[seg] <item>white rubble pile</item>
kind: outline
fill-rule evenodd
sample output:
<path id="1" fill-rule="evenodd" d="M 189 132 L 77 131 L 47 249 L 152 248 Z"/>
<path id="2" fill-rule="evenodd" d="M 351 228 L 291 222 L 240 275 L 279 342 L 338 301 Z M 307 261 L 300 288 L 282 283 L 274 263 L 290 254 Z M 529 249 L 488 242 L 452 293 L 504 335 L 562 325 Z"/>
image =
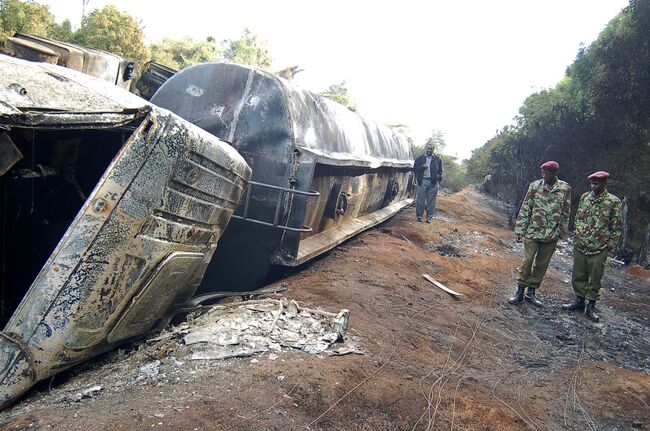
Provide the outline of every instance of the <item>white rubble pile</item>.
<path id="1" fill-rule="evenodd" d="M 340 355 L 351 353 L 362 353 L 352 347 L 340 343 L 337 350 L 330 347 L 337 341 L 342 341 L 348 325 L 349 310 L 343 308 L 337 314 L 300 307 L 295 301 L 270 299 L 263 300 L 241 302 L 224 305 L 217 305 L 198 317 L 189 325 L 177 329 L 183 337 L 184 344 L 192 347 L 191 360 L 215 360 L 236 357 L 244 357 L 267 351 L 281 351 L 283 347 L 300 349 L 313 354 Z"/>

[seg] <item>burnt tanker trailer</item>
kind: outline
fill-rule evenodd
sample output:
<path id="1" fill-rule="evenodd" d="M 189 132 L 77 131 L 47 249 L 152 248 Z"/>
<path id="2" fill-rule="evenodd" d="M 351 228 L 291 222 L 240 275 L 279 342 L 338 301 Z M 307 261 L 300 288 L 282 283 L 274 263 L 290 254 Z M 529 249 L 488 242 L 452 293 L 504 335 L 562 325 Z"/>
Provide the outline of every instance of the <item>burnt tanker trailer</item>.
<path id="1" fill-rule="evenodd" d="M 0 55 L 0 306 L 0 317 L 6 325 L 0 335 L 0 409 L 10 403 L 36 382 L 164 324 L 193 295 L 250 177 L 250 168 L 231 146 L 167 111 L 154 106 L 108 82 L 52 64 L 33 63 Z"/>
<path id="2" fill-rule="evenodd" d="M 227 229 L 224 233 L 199 289 L 201 293 L 217 291 L 248 291 L 258 288 L 286 269 L 302 264 L 358 233 L 385 220 L 412 202 L 411 193 L 413 156 L 409 144 L 386 127 L 365 119 L 341 105 L 293 86 L 277 76 L 256 69 L 233 64 L 206 63 L 182 70 L 164 83 L 150 102 L 167 109 L 232 145 L 244 158 L 253 170 L 251 181 Z"/>

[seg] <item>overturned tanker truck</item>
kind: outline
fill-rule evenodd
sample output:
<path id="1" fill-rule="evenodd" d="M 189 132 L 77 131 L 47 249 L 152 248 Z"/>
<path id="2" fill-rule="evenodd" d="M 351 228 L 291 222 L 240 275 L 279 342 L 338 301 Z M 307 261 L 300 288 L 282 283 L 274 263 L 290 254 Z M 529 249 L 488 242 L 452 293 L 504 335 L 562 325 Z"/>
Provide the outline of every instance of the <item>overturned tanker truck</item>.
<path id="1" fill-rule="evenodd" d="M 56 65 L 30 62 L 0 55 L 0 270 L 2 323 L 7 323 L 0 335 L 0 409 L 18 398 L 36 382 L 167 323 L 171 315 L 193 296 L 222 234 L 246 187 L 252 171 L 240 155 L 229 145 L 167 111 L 154 106 L 110 83 Z"/>
<path id="2" fill-rule="evenodd" d="M 150 101 L 173 112 L 230 144 L 240 153 L 253 169 L 251 181 L 215 253 L 198 292 L 209 297 L 209 292 L 222 291 L 242 292 L 256 289 L 285 271 L 317 256 L 356 234 L 385 220 L 412 202 L 412 152 L 407 141 L 386 127 L 363 118 L 339 104 L 295 87 L 277 76 L 252 68 L 234 64 L 206 63 L 182 70 L 165 82 Z"/>

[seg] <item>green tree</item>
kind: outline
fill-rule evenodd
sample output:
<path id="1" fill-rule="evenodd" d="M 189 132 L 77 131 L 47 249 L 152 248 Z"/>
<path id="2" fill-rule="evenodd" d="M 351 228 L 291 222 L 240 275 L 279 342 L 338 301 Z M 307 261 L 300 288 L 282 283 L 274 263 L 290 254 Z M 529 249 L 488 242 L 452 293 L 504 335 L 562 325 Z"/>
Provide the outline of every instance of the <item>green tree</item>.
<path id="1" fill-rule="evenodd" d="M 520 108 L 515 124 L 505 128 L 474 153 L 468 164 L 468 172 L 472 178 L 479 179 L 488 174 L 492 175 L 494 183 L 492 188 L 511 202 L 515 213 L 528 182 L 539 177 L 539 164 L 552 158 L 561 164 L 560 177 L 572 184 L 574 205 L 584 191 L 588 191 L 587 175 L 596 170 L 606 170 L 613 174 L 607 187 L 614 193 L 628 198 L 632 245 L 638 249 L 650 217 L 650 211 L 639 205 L 648 189 L 648 173 L 650 169 L 650 152 L 647 147 L 650 140 L 650 0 L 631 0 L 629 6 L 611 20 L 595 42 L 580 49 L 574 62 L 567 69 L 566 76 L 553 88 L 531 94 Z"/>
<path id="2" fill-rule="evenodd" d="M 445 148 L 446 148 L 446 143 L 444 137 L 444 135 L 442 131 L 438 129 L 433 129 L 430 136 L 426 142 L 434 144 L 436 149 L 441 150 Z"/>
<path id="3" fill-rule="evenodd" d="M 72 29 L 71 23 L 69 19 L 65 19 L 61 24 L 55 24 L 50 32 L 48 36 L 56 40 L 67 42 L 72 42 L 74 39 L 74 33 Z"/>
<path id="4" fill-rule="evenodd" d="M 427 144 L 433 143 L 438 154 L 446 147 L 446 145 L 443 132 L 438 129 L 433 129 L 433 130 L 429 138 L 428 138 L 420 144 L 418 144 L 413 140 L 410 141 L 413 152 L 416 157 L 419 155 L 424 154 Z"/>
<path id="5" fill-rule="evenodd" d="M 54 17 L 50 12 L 48 7 L 29 0 L 24 1 L 18 0 L 2 0 L 0 3 L 0 42 L 4 42 L 8 36 L 12 36 L 16 32 L 24 33 L 46 37 L 51 36 L 59 30 L 59 26 L 55 22 Z"/>
<path id="6" fill-rule="evenodd" d="M 219 50 L 213 38 L 208 38 L 205 40 L 195 40 L 191 38 L 186 38 L 179 40 L 165 38 L 161 42 L 151 44 L 149 48 L 151 59 L 159 63 L 177 70 L 182 69 L 191 65 L 204 62 L 217 61 L 219 57 Z"/>
<path id="7" fill-rule="evenodd" d="M 223 58 L 234 63 L 243 64 L 261 68 L 267 70 L 271 67 L 272 59 L 269 53 L 266 41 L 260 39 L 257 35 L 252 33 L 248 28 L 245 28 L 240 38 L 236 39 L 231 39 L 222 41 Z"/>
<path id="8" fill-rule="evenodd" d="M 121 12 L 113 6 L 108 5 L 103 8 L 95 10 L 83 18 L 81 27 L 74 35 L 75 42 L 88 47 L 104 50 L 134 60 L 140 68 L 148 59 L 149 55 L 144 43 L 144 37 L 142 29 L 132 16 L 124 12 Z"/>
<path id="9" fill-rule="evenodd" d="M 342 81 L 341 83 L 335 84 L 330 85 L 327 90 L 319 93 L 320 95 L 336 102 L 346 107 L 353 112 L 357 112 L 357 108 L 356 104 L 352 101 L 348 94 L 348 90 L 346 86 L 346 82 Z"/>
<path id="10" fill-rule="evenodd" d="M 467 174 L 467 167 L 465 162 L 458 163 L 458 161 L 456 157 L 443 154 L 439 154 L 442 160 L 443 166 L 443 179 L 441 186 L 449 189 L 453 192 L 457 192 L 469 184 L 470 184 L 469 178 Z"/>
<path id="11" fill-rule="evenodd" d="M 403 124 L 397 124 L 395 125 L 388 125 L 389 128 L 395 133 L 405 138 L 412 150 L 413 150 L 414 146 L 414 140 L 412 134 L 411 128 L 407 125 Z"/>

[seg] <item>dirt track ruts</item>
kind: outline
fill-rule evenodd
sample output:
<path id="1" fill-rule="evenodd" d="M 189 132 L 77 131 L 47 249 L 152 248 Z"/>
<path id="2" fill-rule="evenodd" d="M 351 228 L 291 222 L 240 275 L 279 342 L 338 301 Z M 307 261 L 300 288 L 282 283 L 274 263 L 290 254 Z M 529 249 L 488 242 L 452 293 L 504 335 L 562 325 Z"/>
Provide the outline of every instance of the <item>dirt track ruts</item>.
<path id="1" fill-rule="evenodd" d="M 459 193 L 438 198 L 438 215 L 432 224 L 417 223 L 411 207 L 387 222 L 355 238 L 279 282 L 290 286 L 282 295 L 308 306 L 333 311 L 343 308 L 351 309 L 349 337 L 356 337 L 365 354 L 320 358 L 298 351 L 284 350 L 275 361 L 263 356 L 196 363 L 183 358 L 187 348 L 175 342 L 142 343 L 139 348 L 109 355 L 38 386 L 26 399 L 0 415 L 3 429 L 48 429 L 75 430 L 95 429 L 240 430 L 427 430 L 431 429 L 484 430 L 603 430 L 650 429 L 650 330 L 650 275 L 641 268 L 607 267 L 604 296 L 599 305 L 602 321 L 596 325 L 580 315 L 561 312 L 560 305 L 573 297 L 569 285 L 571 257 L 558 252 L 538 293 L 546 305 L 538 310 L 525 303 L 514 307 L 504 302 L 514 289 L 515 273 L 521 251 L 498 208 L 498 203 L 470 188 Z M 161 359 L 160 373 L 155 379 L 137 380 L 138 369 L 155 358 Z M 424 272 L 465 296 L 459 301 L 421 278 Z M 69 396 L 97 384 L 103 389 L 93 397 L 72 403 Z"/>

